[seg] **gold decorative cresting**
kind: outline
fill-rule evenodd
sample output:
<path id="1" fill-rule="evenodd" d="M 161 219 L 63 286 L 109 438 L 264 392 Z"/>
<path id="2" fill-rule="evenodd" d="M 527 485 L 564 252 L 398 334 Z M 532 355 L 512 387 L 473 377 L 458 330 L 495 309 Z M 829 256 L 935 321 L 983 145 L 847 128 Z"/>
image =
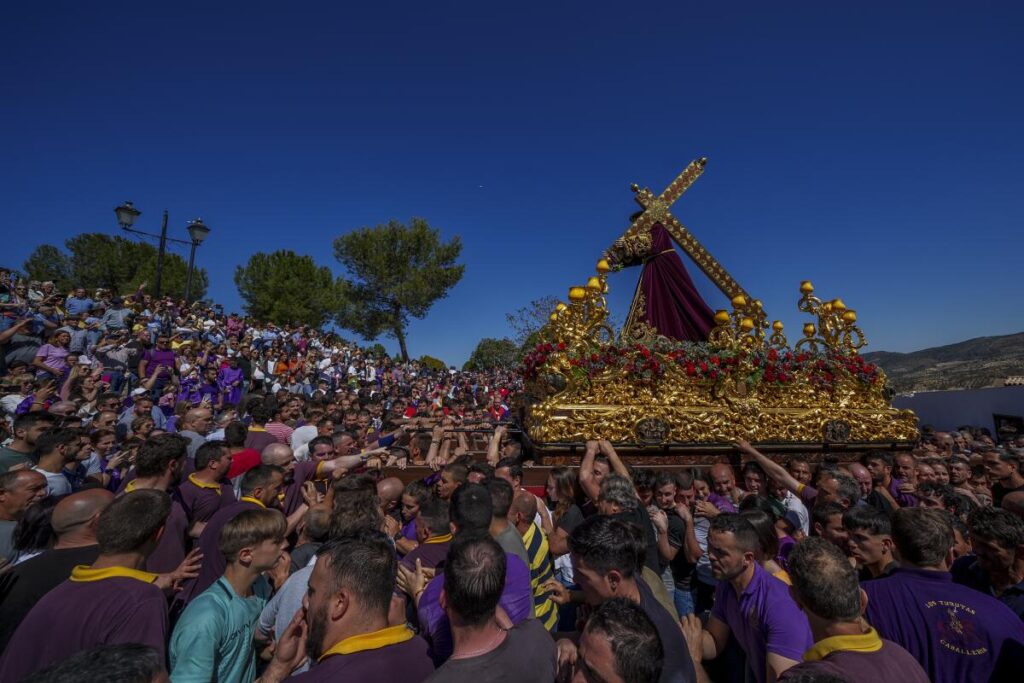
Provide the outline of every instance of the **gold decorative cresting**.
<path id="1" fill-rule="evenodd" d="M 840 299 L 820 300 L 809 280 L 801 283 L 798 308 L 813 318 L 803 326 L 803 337 L 790 349 L 780 320 L 770 322 L 761 301 L 750 296 L 669 212 L 672 204 L 704 171 L 705 159 L 692 162 L 658 198 L 645 189 L 635 191 L 644 211 L 597 263 L 596 274 L 568 291 L 568 303 L 559 303 L 540 334 L 541 340 L 525 360 L 525 374 L 532 403 L 526 410 L 525 424 L 530 440 L 542 451 L 556 451 L 600 437 L 625 447 L 707 446 L 728 444 L 738 439 L 818 451 L 826 444 L 862 448 L 884 448 L 917 440 L 917 417 L 910 411 L 892 409 L 884 372 L 858 355 L 866 341 L 855 312 Z M 646 299 L 638 286 L 625 326 L 618 337 L 608 324 L 607 273 L 643 258 L 650 249 L 650 227 L 659 221 L 699 266 L 729 297 L 732 310 L 717 310 L 708 342 L 680 342 L 664 338 L 645 322 Z"/>

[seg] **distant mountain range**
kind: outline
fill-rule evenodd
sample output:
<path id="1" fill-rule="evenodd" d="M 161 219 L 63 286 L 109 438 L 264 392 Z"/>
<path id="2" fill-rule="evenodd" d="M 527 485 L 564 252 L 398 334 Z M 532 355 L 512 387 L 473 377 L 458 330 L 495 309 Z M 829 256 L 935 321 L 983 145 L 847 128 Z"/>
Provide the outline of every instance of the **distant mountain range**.
<path id="1" fill-rule="evenodd" d="M 1002 386 L 1008 377 L 1024 375 L 1024 332 L 1002 336 L 981 337 L 949 345 L 926 349 L 909 353 L 900 353 L 880 351 L 862 354 L 864 358 L 878 365 L 886 372 L 891 386 L 899 393 L 915 391 L 977 388 Z"/>

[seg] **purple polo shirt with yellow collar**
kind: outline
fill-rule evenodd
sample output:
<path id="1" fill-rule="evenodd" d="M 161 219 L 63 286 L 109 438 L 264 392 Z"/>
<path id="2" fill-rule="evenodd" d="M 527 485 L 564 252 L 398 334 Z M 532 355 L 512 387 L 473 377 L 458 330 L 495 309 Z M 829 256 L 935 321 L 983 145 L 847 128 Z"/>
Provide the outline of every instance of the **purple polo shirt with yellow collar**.
<path id="1" fill-rule="evenodd" d="M 70 578 L 46 594 L 32 609 L 18 627 L 8 644 L 0 664 L 0 681 L 19 681 L 30 674 L 80 651 L 102 645 L 137 643 L 152 646 L 163 661 L 169 628 L 167 600 L 160 588 L 153 584 L 158 575 L 122 567 L 95 569 L 85 566 L 74 567 Z"/>
<path id="2" fill-rule="evenodd" d="M 820 640 L 804 654 L 802 663 L 787 670 L 780 676 L 779 681 L 795 679 L 799 674 L 828 674 L 850 683 L 879 683 L 883 681 L 898 681 L 902 683 L 930 683 L 927 675 L 911 654 L 894 642 L 881 639 L 875 629 L 870 629 L 865 634 L 833 636 Z"/>
<path id="3" fill-rule="evenodd" d="M 229 485 L 222 483 L 213 483 L 200 480 L 193 472 L 178 486 L 178 492 L 184 509 L 188 516 L 190 523 L 206 522 L 220 509 L 236 502 L 233 490 Z"/>
<path id="4" fill-rule="evenodd" d="M 327 650 L 309 670 L 286 679 L 290 683 L 314 683 L 340 681 L 350 681 L 362 683 L 391 683 L 395 681 L 406 683 L 420 683 L 433 673 L 434 667 L 427 653 L 427 643 L 403 624 L 344 639 Z"/>
<path id="5" fill-rule="evenodd" d="M 893 571 L 888 577 L 865 582 L 861 586 L 869 598 L 865 616 L 881 637 L 896 642 L 913 655 L 934 683 L 955 683 L 1002 679 L 997 674 L 1015 670 L 1018 677 L 1024 666 L 1024 625 L 1012 611 L 993 597 L 954 583 L 949 572 L 902 567 Z"/>
<path id="6" fill-rule="evenodd" d="M 765 683 L 767 679 L 766 654 L 774 654 L 799 662 L 803 655 L 814 643 L 806 617 L 791 598 L 787 585 L 763 569 L 759 564 L 754 564 L 754 577 L 739 596 L 728 581 L 719 581 L 715 593 L 715 599 L 711 617 L 727 625 L 746 654 L 748 666 L 758 683 Z"/>

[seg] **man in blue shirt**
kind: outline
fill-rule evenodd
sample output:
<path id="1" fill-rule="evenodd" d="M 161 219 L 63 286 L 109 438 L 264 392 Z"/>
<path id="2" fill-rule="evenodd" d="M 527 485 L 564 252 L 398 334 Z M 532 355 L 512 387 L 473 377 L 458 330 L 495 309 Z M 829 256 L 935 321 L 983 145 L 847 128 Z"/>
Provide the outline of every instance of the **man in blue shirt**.
<path id="1" fill-rule="evenodd" d="M 225 524 L 220 535 L 219 549 L 228 561 L 224 575 L 188 605 L 175 628 L 170 641 L 171 678 L 174 683 L 205 682 L 211 680 L 251 683 L 256 677 L 256 653 L 254 639 L 258 618 L 271 593 L 271 587 L 262 573 L 271 569 L 277 564 L 286 545 L 286 519 L 278 510 L 260 508 L 244 511 Z"/>
<path id="2" fill-rule="evenodd" d="M 88 297 L 83 287 L 76 287 L 71 297 L 68 297 L 65 303 L 65 310 L 68 315 L 77 316 L 82 316 L 88 313 L 92 309 L 95 304 L 94 300 Z"/>

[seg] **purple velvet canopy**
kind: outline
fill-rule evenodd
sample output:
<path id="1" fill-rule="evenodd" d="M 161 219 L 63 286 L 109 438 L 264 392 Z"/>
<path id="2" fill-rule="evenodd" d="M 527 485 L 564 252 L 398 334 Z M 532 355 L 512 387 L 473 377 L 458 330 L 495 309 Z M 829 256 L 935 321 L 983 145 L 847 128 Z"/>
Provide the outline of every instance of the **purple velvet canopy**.
<path id="1" fill-rule="evenodd" d="M 713 312 L 701 297 L 674 247 L 670 235 L 660 223 L 655 223 L 651 230 L 652 242 L 651 253 L 644 265 L 641 273 L 640 290 L 645 300 L 646 315 L 644 320 L 663 336 L 683 341 L 706 341 L 713 326 Z"/>

